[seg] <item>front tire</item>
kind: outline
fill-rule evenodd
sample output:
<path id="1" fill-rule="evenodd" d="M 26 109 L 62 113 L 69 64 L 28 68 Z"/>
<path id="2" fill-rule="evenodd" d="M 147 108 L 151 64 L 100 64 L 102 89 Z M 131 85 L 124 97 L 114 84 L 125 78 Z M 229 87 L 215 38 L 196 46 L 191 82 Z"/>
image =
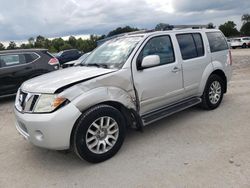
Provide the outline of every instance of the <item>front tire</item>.
<path id="1" fill-rule="evenodd" d="M 225 87 L 224 89 L 224 84 L 222 78 L 217 75 L 213 74 L 208 78 L 202 97 L 202 101 L 201 106 L 206 109 L 208 110 L 212 110 L 217 108 L 220 105 L 223 98 Z"/>
<path id="2" fill-rule="evenodd" d="M 94 163 L 102 162 L 114 156 L 118 152 L 122 145 L 125 137 L 126 127 L 124 118 L 120 111 L 113 107 L 108 105 L 99 105 L 90 109 L 83 114 L 76 126 L 73 139 L 74 149 L 75 153 L 82 159 L 84 159 L 89 162 Z"/>

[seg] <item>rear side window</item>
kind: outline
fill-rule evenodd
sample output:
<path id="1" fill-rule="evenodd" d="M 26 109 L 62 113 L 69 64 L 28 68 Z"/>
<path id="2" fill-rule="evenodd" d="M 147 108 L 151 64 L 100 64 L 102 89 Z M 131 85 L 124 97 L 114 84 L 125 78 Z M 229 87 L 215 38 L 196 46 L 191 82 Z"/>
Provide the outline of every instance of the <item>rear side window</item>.
<path id="1" fill-rule="evenodd" d="M 26 63 L 30 63 L 38 59 L 39 57 L 37 54 L 33 53 L 27 53 L 29 54 L 25 54 L 26 62 Z"/>
<path id="2" fill-rule="evenodd" d="M 72 50 L 72 55 L 76 56 L 80 53 L 76 50 L 74 50 L 73 52 Z"/>
<path id="3" fill-rule="evenodd" d="M 25 64 L 25 56 L 22 54 L 9 54 L 7 55 L 0 55 L 0 68 L 7 67 L 15 66 L 18 65 Z"/>
<path id="4" fill-rule="evenodd" d="M 204 55 L 204 47 L 201 35 L 199 33 L 195 33 L 193 34 L 180 34 L 176 36 L 179 44 L 183 60 L 186 60 L 202 56 Z"/>
<path id="5" fill-rule="evenodd" d="M 158 55 L 160 58 L 160 65 L 167 64 L 174 62 L 175 60 L 174 52 L 170 36 L 158 36 L 160 37 L 155 37 L 149 40 L 141 52 L 139 56 L 140 62 L 142 62 L 142 59 L 147 56 L 152 55 Z"/>
<path id="6" fill-rule="evenodd" d="M 197 34 L 193 34 L 193 37 L 196 45 L 198 56 L 199 57 L 204 55 L 204 47 L 201 34 L 195 33 Z"/>
<path id="7" fill-rule="evenodd" d="M 222 33 L 218 32 L 209 32 L 205 34 L 207 34 L 207 35 L 210 47 L 210 49 L 212 53 L 215 52 L 226 50 L 228 49 L 228 45 L 226 40 L 224 36 L 223 37 Z"/>

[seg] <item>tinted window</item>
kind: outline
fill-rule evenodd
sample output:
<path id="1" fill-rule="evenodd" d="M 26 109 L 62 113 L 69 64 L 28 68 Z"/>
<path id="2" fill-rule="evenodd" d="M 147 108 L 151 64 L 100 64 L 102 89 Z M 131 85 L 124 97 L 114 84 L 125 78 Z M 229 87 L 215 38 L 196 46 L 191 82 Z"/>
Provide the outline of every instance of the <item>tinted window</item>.
<path id="1" fill-rule="evenodd" d="M 149 40 L 143 49 L 139 57 L 141 62 L 144 57 L 151 55 L 158 55 L 160 58 L 160 64 L 166 64 L 174 62 L 175 60 L 174 52 L 171 40 L 169 36 L 159 36 L 161 37 L 156 37 Z"/>
<path id="2" fill-rule="evenodd" d="M 246 40 L 250 40 L 250 38 L 243 38 L 243 40 L 248 41 Z"/>
<path id="3" fill-rule="evenodd" d="M 75 50 L 70 53 L 73 53 L 71 54 L 75 56 L 79 55 L 79 52 L 77 50 Z"/>
<path id="4" fill-rule="evenodd" d="M 25 59 L 24 55 L 12 54 L 8 54 L 10 55 L 0 55 L 0 65 L 1 69 L 3 67 L 9 67 L 18 65 L 23 64 L 25 64 Z"/>
<path id="5" fill-rule="evenodd" d="M 198 57 L 205 55 L 204 54 L 204 47 L 201 34 L 195 33 L 197 34 L 193 34 L 193 37 L 196 45 Z"/>
<path id="6" fill-rule="evenodd" d="M 210 46 L 211 53 L 212 52 L 214 52 L 226 50 L 228 49 L 228 45 L 226 41 L 224 36 L 219 32 L 210 32 L 205 34 L 207 34 L 207 35 Z"/>
<path id="7" fill-rule="evenodd" d="M 193 58 L 198 57 L 198 53 L 197 52 L 196 47 L 192 34 L 179 34 L 181 35 L 177 35 L 177 38 L 180 48 L 183 60 L 185 60 Z"/>
<path id="8" fill-rule="evenodd" d="M 26 63 L 30 63 L 34 61 L 40 57 L 36 54 L 34 53 L 28 53 L 30 54 L 25 54 L 26 62 Z"/>

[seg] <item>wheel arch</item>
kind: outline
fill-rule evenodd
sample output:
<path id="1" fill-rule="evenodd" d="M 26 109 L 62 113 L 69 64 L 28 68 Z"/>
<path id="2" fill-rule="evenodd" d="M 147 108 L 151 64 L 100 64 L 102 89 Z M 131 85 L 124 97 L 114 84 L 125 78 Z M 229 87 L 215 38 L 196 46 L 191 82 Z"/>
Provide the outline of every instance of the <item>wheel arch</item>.
<path id="1" fill-rule="evenodd" d="M 120 111 L 123 116 L 125 120 L 127 125 L 132 125 L 134 120 L 138 121 L 138 116 L 136 112 L 136 106 L 134 102 L 132 97 L 129 94 L 129 93 L 119 88 L 111 87 L 99 87 L 101 88 L 96 88 L 87 92 L 76 98 L 76 99 L 72 101 L 74 104 L 80 111 L 83 114 L 90 109 L 98 105 L 100 105 L 105 104 L 113 107 Z M 76 121 L 71 131 L 70 140 L 70 146 L 72 147 L 74 131 L 82 116 L 80 116 Z"/>
<path id="2" fill-rule="evenodd" d="M 213 74 L 218 75 L 223 81 L 224 94 L 225 93 L 227 92 L 227 79 L 225 73 L 220 69 L 218 69 L 214 71 L 210 74 L 212 75 Z"/>
<path id="3" fill-rule="evenodd" d="M 215 74 L 221 77 L 223 81 L 224 93 L 228 92 L 227 91 L 227 79 L 226 75 L 222 69 L 223 68 L 219 67 L 213 68 L 216 67 L 212 64 L 209 64 L 206 68 L 204 72 L 203 71 L 202 80 L 199 88 L 199 92 L 201 96 L 202 95 L 206 85 L 208 78 L 213 74 Z"/>

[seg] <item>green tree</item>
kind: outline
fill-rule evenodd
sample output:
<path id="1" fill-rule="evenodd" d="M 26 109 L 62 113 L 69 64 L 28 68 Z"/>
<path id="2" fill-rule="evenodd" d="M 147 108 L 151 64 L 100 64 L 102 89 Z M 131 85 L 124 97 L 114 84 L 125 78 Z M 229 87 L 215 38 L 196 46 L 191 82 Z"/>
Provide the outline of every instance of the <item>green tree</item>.
<path id="1" fill-rule="evenodd" d="M 242 27 L 241 27 L 240 31 L 242 35 L 250 35 L 250 14 L 244 14 L 241 19 L 243 23 Z"/>
<path id="2" fill-rule="evenodd" d="M 29 47 L 25 44 L 23 42 L 20 46 L 21 49 L 25 49 Z"/>
<path id="3" fill-rule="evenodd" d="M 243 25 L 246 23 L 250 22 L 250 14 L 244 14 L 241 19 L 243 23 Z"/>
<path id="4" fill-rule="evenodd" d="M 156 25 L 155 28 L 156 31 L 161 31 L 168 30 L 173 29 L 171 28 L 173 27 L 168 24 L 164 23 L 160 23 Z"/>
<path id="5" fill-rule="evenodd" d="M 70 36 L 68 42 L 68 43 L 71 47 L 72 48 L 76 48 L 77 40 L 74 36 Z"/>
<path id="6" fill-rule="evenodd" d="M 46 41 L 45 37 L 44 37 L 40 35 L 39 36 L 38 35 L 34 44 L 35 48 L 45 48 L 45 39 Z"/>
<path id="7" fill-rule="evenodd" d="M 64 43 L 64 45 L 59 49 L 61 50 L 65 50 L 72 49 L 72 46 L 70 44 L 66 43 Z"/>
<path id="8" fill-rule="evenodd" d="M 219 26 L 219 28 L 223 33 L 226 37 L 231 37 L 239 35 L 239 31 L 237 30 L 236 25 L 233 21 L 229 21 Z"/>
<path id="9" fill-rule="evenodd" d="M 33 37 L 31 37 L 28 39 L 28 44 L 29 42 L 30 46 L 34 46 L 35 40 Z"/>
<path id="10" fill-rule="evenodd" d="M 241 30 L 240 30 L 242 35 L 249 36 L 250 36 L 250 22 L 246 22 L 246 23 L 242 25 Z"/>
<path id="11" fill-rule="evenodd" d="M 216 27 L 211 21 L 209 24 L 208 22 L 207 28 L 210 29 L 215 29 Z"/>
<path id="12" fill-rule="evenodd" d="M 58 52 L 62 50 L 62 46 L 64 46 L 65 42 L 62 38 L 57 38 L 52 40 L 52 45 L 56 50 Z"/>
<path id="13" fill-rule="evenodd" d="M 1 43 L 0 44 L 0 50 L 5 50 L 5 46 Z"/>
<path id="14" fill-rule="evenodd" d="M 114 36 L 115 35 L 129 32 L 138 31 L 139 29 L 138 28 L 134 28 L 129 26 L 124 26 L 126 27 L 119 27 L 114 30 L 109 32 L 107 36 L 108 37 Z"/>
<path id="15" fill-rule="evenodd" d="M 7 49 L 16 49 L 17 47 L 15 42 L 14 41 L 10 41 L 9 45 L 8 45 Z"/>

